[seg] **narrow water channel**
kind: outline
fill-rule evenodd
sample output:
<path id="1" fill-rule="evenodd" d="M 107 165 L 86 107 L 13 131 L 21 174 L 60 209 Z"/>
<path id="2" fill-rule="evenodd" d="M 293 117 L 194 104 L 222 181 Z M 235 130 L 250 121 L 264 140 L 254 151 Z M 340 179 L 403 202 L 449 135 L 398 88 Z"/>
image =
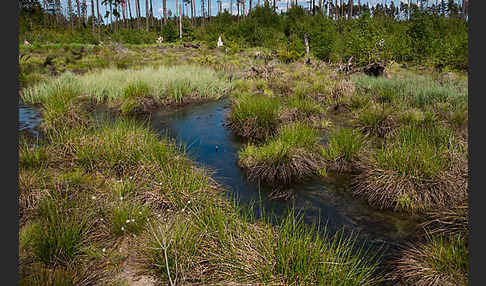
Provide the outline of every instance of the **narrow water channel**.
<path id="1" fill-rule="evenodd" d="M 39 136 L 37 128 L 41 122 L 41 117 L 39 111 L 35 107 L 26 105 L 20 102 L 18 108 L 18 128 L 19 132 L 27 132 L 35 136 Z"/>
<path id="2" fill-rule="evenodd" d="M 388 249 L 397 249 L 397 244 L 401 244 L 413 233 L 418 222 L 417 218 L 388 211 L 380 211 L 369 206 L 367 202 L 352 195 L 352 191 L 349 185 L 349 179 L 344 176 L 338 177 L 331 183 L 318 178 L 313 179 L 279 190 L 287 194 L 286 199 L 271 199 L 270 195 L 274 188 L 263 188 L 256 183 L 250 183 L 246 178 L 244 171 L 237 166 L 238 152 L 245 143 L 240 140 L 226 126 L 226 119 L 230 110 L 227 99 L 221 101 L 183 107 L 172 111 L 161 111 L 152 115 L 150 121 L 153 128 L 163 135 L 167 134 L 181 144 L 185 146 L 191 159 L 214 172 L 213 177 L 228 190 L 227 196 L 237 200 L 244 205 L 254 201 L 259 201 L 267 213 L 272 213 L 278 216 L 285 214 L 288 209 L 292 207 L 303 215 L 305 222 L 309 224 L 320 222 L 321 226 L 326 225 L 329 232 L 333 233 L 341 229 L 358 234 L 359 238 L 375 245 L 383 245 Z"/>
<path id="3" fill-rule="evenodd" d="M 228 99 L 220 101 L 163 110 L 155 113 L 150 116 L 151 127 L 162 135 L 167 135 L 186 147 L 189 157 L 198 164 L 212 171 L 212 177 L 227 189 L 226 197 L 238 200 L 240 204 L 247 205 L 252 202 L 264 207 L 266 213 L 278 216 L 285 215 L 289 209 L 293 208 L 302 215 L 305 222 L 310 225 L 314 223 L 327 226 L 328 233 L 333 233 L 342 229 L 346 232 L 352 232 L 358 235 L 359 240 L 374 247 L 384 247 L 386 256 L 391 254 L 413 234 L 418 222 L 418 218 L 389 211 L 378 210 L 371 207 L 362 199 L 353 196 L 347 176 L 337 176 L 331 181 L 325 181 L 319 178 L 315 178 L 284 188 L 280 186 L 268 187 L 262 187 L 257 184 L 248 181 L 243 170 L 237 166 L 238 151 L 246 144 L 238 138 L 225 126 L 227 117 L 230 110 Z M 36 129 L 41 121 L 40 114 L 36 108 L 19 104 L 19 131 L 25 131 L 37 136 Z M 284 199 L 272 198 L 271 194 L 275 188 L 279 188 L 281 193 L 287 194 Z M 107 109 L 101 108 L 101 113 L 106 113 Z"/>

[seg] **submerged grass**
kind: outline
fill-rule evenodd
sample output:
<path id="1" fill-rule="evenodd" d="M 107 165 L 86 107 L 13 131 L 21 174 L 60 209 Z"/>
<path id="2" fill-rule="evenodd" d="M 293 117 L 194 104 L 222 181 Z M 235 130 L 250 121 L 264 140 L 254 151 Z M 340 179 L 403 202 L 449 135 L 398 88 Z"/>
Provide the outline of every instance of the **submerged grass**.
<path id="1" fill-rule="evenodd" d="M 314 173 L 320 167 L 322 160 L 318 151 L 320 146 L 318 146 L 319 134 L 318 130 L 307 124 L 299 123 L 282 126 L 278 134 L 260 146 L 249 144 L 244 149 L 239 152 L 239 164 L 246 169 L 250 180 L 262 180 L 266 182 L 277 182 L 288 183 L 295 179 L 301 179 Z"/>

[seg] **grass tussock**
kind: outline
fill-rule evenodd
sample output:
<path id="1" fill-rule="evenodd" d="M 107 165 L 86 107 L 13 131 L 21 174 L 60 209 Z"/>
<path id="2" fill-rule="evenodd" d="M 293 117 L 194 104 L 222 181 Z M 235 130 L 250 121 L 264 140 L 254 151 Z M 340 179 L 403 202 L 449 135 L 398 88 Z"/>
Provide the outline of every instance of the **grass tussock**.
<path id="1" fill-rule="evenodd" d="M 456 202 L 465 199 L 467 194 L 467 161 L 450 131 L 439 126 L 410 125 L 400 128 L 395 139 L 376 151 L 361 167 L 364 171 L 355 178 L 356 193 L 367 198 L 370 203 L 379 207 L 413 211 L 422 211 L 432 208 L 441 208 L 451 206 Z"/>
<path id="2" fill-rule="evenodd" d="M 395 278 L 406 282 L 411 285 L 426 286 L 451 285 L 458 285 L 463 286 L 468 285 L 468 255 L 467 240 L 461 236 L 437 236 L 433 237 L 429 237 L 425 243 L 421 243 L 417 245 L 411 245 L 409 249 L 404 250 L 396 261 L 396 271 L 392 274 Z"/>
<path id="3" fill-rule="evenodd" d="M 288 183 L 295 179 L 301 179 L 311 175 L 317 171 L 322 165 L 322 158 L 318 151 L 320 146 L 318 146 L 319 134 L 318 130 L 306 124 L 299 123 L 283 126 L 279 131 L 278 135 L 259 146 L 253 144 L 247 145 L 244 149 L 239 152 L 239 165 L 246 169 L 250 180 L 262 180 L 266 182 L 275 182 Z"/>
<path id="4" fill-rule="evenodd" d="M 278 116 L 281 106 L 280 99 L 244 93 L 234 98 L 232 110 L 229 119 L 229 127 L 238 135 L 248 139 L 260 140 L 272 135 L 275 134 L 276 130 L 278 127 Z"/>
<path id="5" fill-rule="evenodd" d="M 362 109 L 362 111 L 357 114 L 356 123 L 358 127 L 363 133 L 368 134 L 374 135 L 382 138 L 386 136 L 397 127 L 396 121 L 393 117 L 393 107 L 385 107 L 385 105 L 380 106 L 374 105 L 368 105 Z"/>
<path id="6" fill-rule="evenodd" d="M 427 230 L 427 233 L 434 235 L 459 235 L 467 237 L 469 230 L 468 226 L 469 214 L 467 201 L 463 201 L 463 202 L 451 208 L 442 209 L 429 211 L 427 214 L 427 221 L 422 224 L 422 227 Z"/>
<path id="7" fill-rule="evenodd" d="M 357 162 L 359 154 L 365 148 L 365 139 L 363 135 L 353 129 L 347 128 L 343 128 L 329 132 L 329 139 L 326 147 L 322 150 L 322 154 L 326 161 L 327 168 L 330 170 L 343 171 L 352 171 Z"/>
<path id="8" fill-rule="evenodd" d="M 288 107 L 297 109 L 297 110 L 302 116 L 299 117 L 304 118 L 311 116 L 316 116 L 324 112 L 324 111 L 323 107 L 318 104 L 313 100 L 309 97 L 303 96 L 297 96 L 295 95 L 289 98 L 288 103 L 287 102 Z"/>

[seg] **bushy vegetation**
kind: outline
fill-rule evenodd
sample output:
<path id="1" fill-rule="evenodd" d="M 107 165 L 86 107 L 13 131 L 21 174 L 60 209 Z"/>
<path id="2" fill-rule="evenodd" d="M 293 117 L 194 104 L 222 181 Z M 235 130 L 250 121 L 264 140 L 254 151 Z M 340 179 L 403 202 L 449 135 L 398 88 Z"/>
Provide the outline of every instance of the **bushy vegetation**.
<path id="1" fill-rule="evenodd" d="M 186 18 L 183 22 L 183 41 L 195 40 L 206 43 L 210 47 L 215 47 L 218 37 L 222 36 L 223 41 L 230 51 L 234 52 L 243 48 L 262 47 L 272 49 L 285 62 L 292 62 L 305 55 L 304 35 L 308 36 L 311 54 L 324 61 L 343 62 L 353 57 L 355 65 L 363 65 L 375 60 L 382 60 L 430 65 L 442 70 L 465 70 L 468 66 L 468 22 L 461 17 L 452 8 L 452 15 L 445 17 L 431 10 L 411 9 L 410 20 L 405 20 L 397 15 L 395 11 L 385 14 L 377 7 L 371 12 L 365 4 L 360 10 L 360 15 L 356 15 L 352 20 L 338 19 L 318 12 L 312 15 L 301 6 L 291 6 L 288 11 L 278 14 L 265 2 L 265 6 L 255 6 L 249 14 L 235 21 L 236 16 L 231 16 L 227 10 L 219 14 L 203 25 L 200 17 L 196 18 L 196 27 Z M 100 37 L 103 41 L 112 40 L 130 44 L 155 44 L 158 37 L 162 36 L 165 42 L 179 41 L 177 18 L 170 17 L 166 25 L 161 25 L 160 20 L 156 18 L 156 25 L 150 25 L 149 31 L 134 28 L 138 25 L 135 20 L 127 21 L 133 29 L 128 29 L 120 22 L 114 26 L 103 25 L 101 35 L 92 35 L 89 26 L 72 31 L 65 26 L 61 29 L 47 25 L 41 20 L 30 22 L 24 16 L 20 22 L 20 42 L 27 40 L 32 43 L 98 43 Z M 36 13 L 42 18 L 42 11 Z M 91 18 L 87 24 L 91 24 Z"/>

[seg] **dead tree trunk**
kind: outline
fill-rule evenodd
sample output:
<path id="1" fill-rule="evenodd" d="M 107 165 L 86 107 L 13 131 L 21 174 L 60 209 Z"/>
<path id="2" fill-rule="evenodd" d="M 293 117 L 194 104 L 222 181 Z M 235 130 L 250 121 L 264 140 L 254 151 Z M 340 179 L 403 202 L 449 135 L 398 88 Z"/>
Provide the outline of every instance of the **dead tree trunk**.
<path id="1" fill-rule="evenodd" d="M 95 15 L 94 4 L 94 0 L 91 0 L 91 6 L 92 10 L 91 8 L 92 16 L 92 29 L 93 37 L 97 36 L 96 35 L 95 26 Z"/>
<path id="2" fill-rule="evenodd" d="M 79 0 L 76 0 L 77 8 L 77 14 L 78 30 L 81 26 L 81 13 L 80 4 Z"/>
<path id="3" fill-rule="evenodd" d="M 201 25 L 204 26 L 205 22 L 205 7 L 204 0 L 201 0 Z"/>
<path id="4" fill-rule="evenodd" d="M 353 0 L 349 0 L 348 2 L 349 6 L 349 10 L 348 19 L 352 19 L 353 15 Z"/>
<path id="5" fill-rule="evenodd" d="M 74 29 L 73 15 L 72 10 L 72 0 L 68 0 L 69 16 L 70 16 L 71 28 L 72 32 Z"/>
<path id="6" fill-rule="evenodd" d="M 335 19 L 338 20 L 338 0 L 335 0 Z"/>
<path id="7" fill-rule="evenodd" d="M 211 0 L 207 0 L 208 2 L 208 22 L 212 21 L 211 20 Z"/>
<path id="8" fill-rule="evenodd" d="M 101 23 L 101 18 L 99 8 L 99 0 L 96 0 L 97 8 L 97 16 L 98 22 L 97 20 L 98 28 L 98 40 L 101 41 L 101 27 L 100 29 Z"/>
<path id="9" fill-rule="evenodd" d="M 129 27 L 131 30 L 132 26 L 132 19 L 133 19 L 132 15 L 130 1 L 132 0 L 127 0 L 128 5 L 129 21 Z"/>
<path id="10" fill-rule="evenodd" d="M 141 21 L 140 16 L 141 18 L 140 5 L 139 0 L 136 0 L 136 8 L 137 22 L 137 26 L 140 31 L 141 29 Z"/>
<path id="11" fill-rule="evenodd" d="M 163 0 L 163 9 L 164 25 L 167 23 L 167 5 L 166 0 Z"/>
<path id="12" fill-rule="evenodd" d="M 152 29 L 154 27 L 154 23 L 153 10 L 153 2 L 154 1 L 150 0 L 150 15 L 151 25 Z"/>
<path id="13" fill-rule="evenodd" d="M 110 21 L 110 28 L 113 32 L 113 21 L 112 16 L 113 12 L 112 8 L 112 4 L 110 1 L 109 5 Z"/>
<path id="14" fill-rule="evenodd" d="M 87 16 L 88 12 L 87 11 L 87 5 L 86 0 L 83 0 L 83 21 L 84 25 L 87 25 L 87 20 L 88 22 Z"/>
<path id="15" fill-rule="evenodd" d="M 144 1 L 146 2 L 145 5 L 146 3 L 145 7 L 146 13 L 146 30 L 148 33 L 149 29 L 149 4 L 148 0 Z"/>
<path id="16" fill-rule="evenodd" d="M 182 6 L 183 5 L 179 4 L 179 36 L 182 41 L 182 17 L 181 12 Z"/>
<path id="17" fill-rule="evenodd" d="M 343 0 L 340 0 L 340 17 L 343 17 L 344 15 L 344 9 Z"/>
<path id="18" fill-rule="evenodd" d="M 126 4 L 123 0 L 123 2 L 121 2 L 122 15 L 123 23 L 124 28 L 126 29 L 127 27 L 126 10 Z"/>
<path id="19" fill-rule="evenodd" d="M 308 37 L 306 33 L 304 36 L 304 40 L 306 52 L 306 56 L 308 59 L 309 55 L 309 48 Z"/>
<path id="20" fill-rule="evenodd" d="M 193 0 L 190 0 L 190 4 L 191 8 L 190 6 L 191 16 L 191 22 L 193 26 L 194 24 L 194 13 L 193 4 L 194 6 Z"/>

